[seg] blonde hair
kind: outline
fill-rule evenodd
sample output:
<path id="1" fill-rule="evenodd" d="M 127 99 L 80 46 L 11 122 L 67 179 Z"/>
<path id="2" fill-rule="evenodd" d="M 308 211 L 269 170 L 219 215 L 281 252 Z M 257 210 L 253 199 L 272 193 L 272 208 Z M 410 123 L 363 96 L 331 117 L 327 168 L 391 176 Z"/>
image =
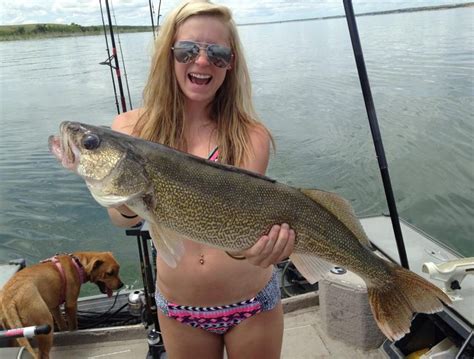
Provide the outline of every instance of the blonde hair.
<path id="1" fill-rule="evenodd" d="M 248 157 L 252 149 L 249 136 L 249 129 L 260 128 L 268 133 L 267 129 L 258 121 L 252 100 L 251 86 L 248 69 L 246 64 L 236 26 L 232 18 L 231 12 L 227 7 L 215 4 L 208 1 L 187 1 L 168 15 L 155 42 L 155 50 L 152 60 L 149 76 L 143 93 L 144 101 L 143 112 L 137 122 L 134 131 L 138 136 L 148 140 L 158 142 L 185 151 L 187 146 L 184 136 L 184 95 L 180 89 L 175 76 L 174 61 L 171 49 L 174 43 L 177 31 L 181 24 L 191 17 L 201 15 L 214 16 L 229 28 L 229 43 L 234 55 L 234 62 L 231 70 L 227 72 L 224 82 L 218 90 L 211 105 L 210 112 L 211 119 L 216 122 L 217 132 L 217 143 L 219 147 L 219 161 L 234 165 L 241 165 Z"/>

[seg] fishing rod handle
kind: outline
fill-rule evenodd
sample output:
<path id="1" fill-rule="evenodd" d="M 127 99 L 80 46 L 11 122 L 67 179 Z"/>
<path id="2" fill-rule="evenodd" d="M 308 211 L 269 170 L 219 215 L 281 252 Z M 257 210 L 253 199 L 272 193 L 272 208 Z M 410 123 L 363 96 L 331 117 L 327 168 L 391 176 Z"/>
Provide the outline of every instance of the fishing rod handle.
<path id="1" fill-rule="evenodd" d="M 47 334 L 51 332 L 51 327 L 48 325 L 42 325 L 38 326 L 33 326 L 21 328 L 11 329 L 3 331 L 0 331 L 0 338 L 16 338 L 20 337 L 33 338 L 34 336 L 43 334 Z"/>

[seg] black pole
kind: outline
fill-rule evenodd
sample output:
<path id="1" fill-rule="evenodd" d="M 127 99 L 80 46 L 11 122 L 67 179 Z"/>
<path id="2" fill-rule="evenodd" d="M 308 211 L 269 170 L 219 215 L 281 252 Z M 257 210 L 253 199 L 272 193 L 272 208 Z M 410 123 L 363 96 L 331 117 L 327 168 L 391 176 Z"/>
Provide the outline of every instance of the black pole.
<path id="1" fill-rule="evenodd" d="M 149 7 L 151 19 L 152 28 L 153 34 L 154 39 L 155 37 L 155 29 L 153 13 L 153 6 L 151 0 L 149 0 Z"/>
<path id="2" fill-rule="evenodd" d="M 381 136 L 372 96 L 361 45 L 352 4 L 352 0 L 343 0 L 348 26 L 357 67 L 367 113 L 371 131 L 382 179 L 390 215 L 397 245 L 401 265 L 408 269 L 408 260 L 404 244 L 396 205 L 390 179 L 388 168 Z"/>
<path id="3" fill-rule="evenodd" d="M 158 12 L 157 17 L 157 25 L 159 31 L 160 18 L 161 14 L 160 15 L 161 7 L 161 0 L 159 0 Z"/>
<path id="4" fill-rule="evenodd" d="M 117 80 L 119 88 L 121 103 L 123 112 L 127 112 L 126 104 L 121 77 L 120 69 L 118 59 L 117 53 L 114 36 L 113 32 L 113 28 L 108 0 L 105 0 L 110 33 L 111 38 L 112 50 L 112 55 L 114 58 L 115 65 L 114 67 L 116 72 Z"/>
<path id="5" fill-rule="evenodd" d="M 146 275 L 148 290 L 150 298 L 152 316 L 152 319 L 155 326 L 155 329 L 159 330 L 159 325 L 157 312 L 157 308 L 154 295 L 156 290 L 153 278 L 152 267 L 150 261 L 150 257 L 148 249 L 148 238 L 142 236 L 143 253 L 144 261 L 144 268 Z"/>
<path id="6" fill-rule="evenodd" d="M 150 297 L 147 273 L 145 269 L 145 265 L 142 246 L 142 242 L 141 235 L 137 234 L 137 242 L 139 254 L 140 266 L 141 273 L 144 286 L 145 302 L 147 312 L 149 316 L 150 317 L 146 319 L 150 319 L 153 318 L 153 314 L 154 314 L 152 310 L 153 305 L 150 300 Z M 138 232 L 139 233 L 139 230 L 137 230 Z M 148 326 L 148 321 L 147 324 Z"/>
<path id="7" fill-rule="evenodd" d="M 110 63 L 111 58 L 110 51 L 107 38 L 107 33 L 104 18 L 102 4 L 102 0 L 99 0 L 102 21 L 104 32 L 106 47 L 107 54 L 108 58 L 107 60 L 101 63 L 101 64 L 108 65 L 110 69 L 110 71 L 113 87 L 115 99 L 116 109 L 117 107 L 117 113 L 120 114 L 120 110 L 118 102 L 117 92 L 115 83 L 115 79 L 114 79 L 112 67 Z"/>
<path id="8" fill-rule="evenodd" d="M 117 35 L 120 53 L 122 62 L 124 78 L 125 78 L 125 82 L 127 90 L 129 101 L 130 109 L 133 109 L 130 92 L 128 81 L 128 78 L 123 54 L 119 32 L 117 27 Z M 117 26 L 117 22 L 116 19 L 115 15 L 115 11 L 113 7 L 113 3 L 111 1 L 111 6 L 114 18 L 115 25 Z"/>

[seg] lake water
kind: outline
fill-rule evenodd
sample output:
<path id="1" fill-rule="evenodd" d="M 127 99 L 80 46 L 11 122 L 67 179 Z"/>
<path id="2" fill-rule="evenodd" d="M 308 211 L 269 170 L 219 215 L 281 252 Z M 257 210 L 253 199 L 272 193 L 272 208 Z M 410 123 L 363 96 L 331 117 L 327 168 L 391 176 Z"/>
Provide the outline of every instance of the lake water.
<path id="1" fill-rule="evenodd" d="M 473 7 L 448 10 L 362 17 L 358 18 L 359 31 L 399 212 L 402 217 L 463 255 L 474 256 L 473 239 L 474 197 L 473 134 L 474 36 L 473 25 L 474 11 Z M 116 113 L 109 69 L 98 64 L 106 58 L 104 36 L 95 36 L 0 43 L 0 126 L 0 262 L 23 256 L 30 264 L 58 252 L 81 250 L 112 250 L 121 263 L 123 280 L 129 285 L 140 286 L 136 240 L 110 224 L 105 210 L 93 200 L 82 180 L 62 168 L 48 152 L 47 138 L 58 131 L 58 124 L 65 119 L 109 126 Z M 382 186 L 345 19 L 239 27 L 253 81 L 254 95 L 259 115 L 272 131 L 277 143 L 277 154 L 272 158 L 268 175 L 293 186 L 336 191 L 350 200 L 360 216 L 387 212 Z M 138 108 L 149 64 L 152 36 L 148 33 L 120 35 L 133 105 Z"/>

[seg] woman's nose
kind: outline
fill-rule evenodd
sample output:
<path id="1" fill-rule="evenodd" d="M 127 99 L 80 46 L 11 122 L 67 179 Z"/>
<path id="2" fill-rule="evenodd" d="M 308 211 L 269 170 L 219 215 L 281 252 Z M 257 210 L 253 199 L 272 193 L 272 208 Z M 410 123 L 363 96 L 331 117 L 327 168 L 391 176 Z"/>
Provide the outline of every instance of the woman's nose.
<path id="1" fill-rule="evenodd" d="M 199 64 L 197 65 L 202 65 L 202 66 L 211 64 L 210 63 L 207 54 L 207 50 L 202 48 L 201 48 L 199 53 L 196 59 L 195 58 L 195 63 Z"/>

